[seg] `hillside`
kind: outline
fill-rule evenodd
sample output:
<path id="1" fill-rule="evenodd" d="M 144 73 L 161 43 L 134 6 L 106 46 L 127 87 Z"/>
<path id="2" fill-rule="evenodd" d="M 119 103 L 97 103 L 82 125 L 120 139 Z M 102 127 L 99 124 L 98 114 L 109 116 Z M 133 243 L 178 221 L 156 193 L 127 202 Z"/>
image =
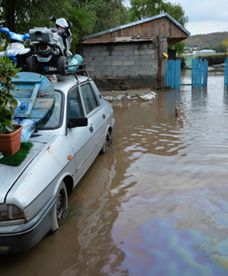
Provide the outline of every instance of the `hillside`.
<path id="1" fill-rule="evenodd" d="M 221 50 L 221 43 L 224 39 L 228 39 L 228 32 L 218 32 L 214 33 L 198 35 L 195 35 L 191 36 L 187 39 L 184 42 L 187 47 L 198 47 L 202 49 L 209 49 Z"/>

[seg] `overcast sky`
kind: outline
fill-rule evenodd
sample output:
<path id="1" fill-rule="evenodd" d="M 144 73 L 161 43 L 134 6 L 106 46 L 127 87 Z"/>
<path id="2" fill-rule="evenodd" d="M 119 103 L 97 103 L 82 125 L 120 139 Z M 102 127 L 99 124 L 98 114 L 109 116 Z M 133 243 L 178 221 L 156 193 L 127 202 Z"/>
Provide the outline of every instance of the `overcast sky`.
<path id="1" fill-rule="evenodd" d="M 189 19 L 188 23 L 185 27 L 192 35 L 197 34 L 202 34 L 206 33 L 217 32 L 228 31 L 228 0 L 167 0 L 172 3 L 180 3 Z M 131 1 L 125 0 L 126 3 Z"/>

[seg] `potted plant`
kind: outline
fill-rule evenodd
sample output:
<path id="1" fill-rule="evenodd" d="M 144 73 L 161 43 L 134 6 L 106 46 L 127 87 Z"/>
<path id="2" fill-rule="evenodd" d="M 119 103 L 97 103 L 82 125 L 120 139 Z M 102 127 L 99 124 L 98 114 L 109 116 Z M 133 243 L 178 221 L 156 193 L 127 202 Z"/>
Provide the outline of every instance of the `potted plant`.
<path id="1" fill-rule="evenodd" d="M 0 151 L 5 155 L 10 155 L 16 153 L 20 149 L 21 139 L 20 141 L 22 127 L 17 125 L 13 125 L 13 116 L 18 103 L 16 99 L 14 98 L 10 92 L 10 90 L 14 89 L 14 85 L 12 83 L 12 78 L 16 76 L 17 72 L 19 71 L 9 58 L 5 56 L 0 57 Z"/>

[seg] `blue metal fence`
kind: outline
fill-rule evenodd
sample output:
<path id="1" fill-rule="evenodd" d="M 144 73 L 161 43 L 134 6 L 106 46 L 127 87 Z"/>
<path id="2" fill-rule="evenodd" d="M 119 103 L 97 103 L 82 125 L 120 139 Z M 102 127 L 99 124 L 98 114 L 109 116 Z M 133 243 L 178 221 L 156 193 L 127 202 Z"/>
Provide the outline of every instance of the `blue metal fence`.
<path id="1" fill-rule="evenodd" d="M 206 87 L 207 86 L 208 70 L 208 62 L 207 60 L 197 59 L 193 59 L 192 62 L 192 86 L 193 88 L 197 88 Z"/>
<path id="2" fill-rule="evenodd" d="M 165 86 L 168 87 L 175 89 L 179 89 L 180 88 L 181 70 L 181 61 L 179 60 L 167 60 L 165 64 Z"/>
<path id="3" fill-rule="evenodd" d="M 228 88 L 228 58 L 226 58 L 224 65 L 224 82 L 225 88 Z"/>

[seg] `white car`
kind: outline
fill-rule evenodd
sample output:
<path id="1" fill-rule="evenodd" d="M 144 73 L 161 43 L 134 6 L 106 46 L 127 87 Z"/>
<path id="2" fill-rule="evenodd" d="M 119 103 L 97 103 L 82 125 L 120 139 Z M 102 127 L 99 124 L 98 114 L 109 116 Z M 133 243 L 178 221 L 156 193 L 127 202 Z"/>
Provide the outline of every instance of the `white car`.
<path id="1" fill-rule="evenodd" d="M 55 232 L 58 229 L 67 213 L 68 203 L 68 197 L 76 185 L 94 161 L 100 152 L 106 152 L 112 140 L 112 132 L 114 124 L 113 111 L 109 103 L 104 100 L 94 82 L 88 76 L 64 76 L 54 84 L 55 92 L 55 103 L 53 112 L 50 118 L 44 127 L 33 134 L 29 141 L 34 144 L 28 156 L 22 164 L 17 167 L 12 167 L 4 165 L 0 165 L 0 253 L 5 253 L 21 251 L 30 248 L 40 241 L 49 231 Z"/>

